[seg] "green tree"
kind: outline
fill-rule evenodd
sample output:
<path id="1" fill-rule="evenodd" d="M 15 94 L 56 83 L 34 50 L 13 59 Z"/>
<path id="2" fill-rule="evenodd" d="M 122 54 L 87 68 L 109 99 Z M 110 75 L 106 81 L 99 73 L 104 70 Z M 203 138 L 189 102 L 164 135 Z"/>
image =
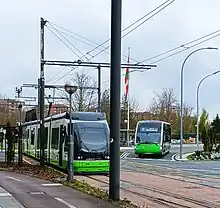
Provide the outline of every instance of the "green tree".
<path id="1" fill-rule="evenodd" d="M 214 139 L 213 143 L 215 144 L 216 151 L 219 151 L 220 149 L 220 120 L 218 114 L 217 114 L 215 119 L 212 121 L 211 125 L 213 132 L 214 136 L 213 141 Z"/>
<path id="2" fill-rule="evenodd" d="M 204 129 L 204 127 L 205 129 L 207 124 L 208 118 L 208 112 L 204 109 L 202 109 L 202 111 L 201 115 L 199 119 L 199 125 L 200 133 L 199 131 L 200 135 Z"/>

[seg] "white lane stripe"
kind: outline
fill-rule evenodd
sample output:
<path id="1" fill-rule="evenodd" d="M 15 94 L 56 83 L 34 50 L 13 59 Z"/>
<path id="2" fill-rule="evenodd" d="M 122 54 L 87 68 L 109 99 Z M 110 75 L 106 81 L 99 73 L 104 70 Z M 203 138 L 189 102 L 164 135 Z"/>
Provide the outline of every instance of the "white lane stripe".
<path id="1" fill-rule="evenodd" d="M 56 200 L 64 204 L 70 208 L 78 208 L 76 206 L 72 205 L 64 200 L 58 197 L 55 197 Z"/>
<path id="2" fill-rule="evenodd" d="M 58 183 L 54 183 L 52 184 L 40 184 L 43 186 L 51 186 L 49 187 L 54 186 L 62 186 L 62 184 Z"/>
<path id="3" fill-rule="evenodd" d="M 131 154 L 127 152 L 124 152 L 121 156 L 121 158 L 125 158 L 129 156 Z"/>
<path id="4" fill-rule="evenodd" d="M 18 179 L 10 176 L 6 176 L 7 178 L 17 181 L 22 181 Z"/>
<path id="5" fill-rule="evenodd" d="M 0 193 L 0 197 L 13 196 L 9 193 L 5 192 L 6 193 Z"/>
<path id="6" fill-rule="evenodd" d="M 42 192 L 29 192 L 30 195 L 44 195 L 46 193 Z"/>

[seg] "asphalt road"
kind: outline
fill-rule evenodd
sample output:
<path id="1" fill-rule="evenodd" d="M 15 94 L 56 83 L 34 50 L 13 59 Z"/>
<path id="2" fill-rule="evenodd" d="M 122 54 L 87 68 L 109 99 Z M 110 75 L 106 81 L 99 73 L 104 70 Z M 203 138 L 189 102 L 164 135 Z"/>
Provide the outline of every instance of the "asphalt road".
<path id="1" fill-rule="evenodd" d="M 62 184 L 50 183 L 46 181 L 38 179 L 25 175 L 21 175 L 14 173 L 4 172 L 0 172 L 0 186 L 9 192 L 17 200 L 25 207 L 30 208 L 80 208 L 113 208 L 117 207 L 108 202 L 86 195 L 75 190 L 71 188 L 63 186 Z M 1 203 L 1 197 L 0 199 L 0 205 Z"/>
<path id="2" fill-rule="evenodd" d="M 170 153 L 165 155 L 161 158 L 156 157 L 152 155 L 147 155 L 146 158 L 151 159 L 159 159 L 168 160 L 172 160 L 173 155 L 178 154 L 179 154 L 180 149 L 180 145 L 178 144 L 173 144 L 171 147 Z M 198 147 L 194 144 L 183 144 L 183 148 L 182 150 L 183 154 L 192 152 L 196 150 L 197 148 Z M 125 148 L 124 153 L 125 151 L 124 158 L 137 158 L 137 157 L 134 153 L 134 149 L 126 149 Z M 200 147 L 201 149 L 201 144 Z"/>

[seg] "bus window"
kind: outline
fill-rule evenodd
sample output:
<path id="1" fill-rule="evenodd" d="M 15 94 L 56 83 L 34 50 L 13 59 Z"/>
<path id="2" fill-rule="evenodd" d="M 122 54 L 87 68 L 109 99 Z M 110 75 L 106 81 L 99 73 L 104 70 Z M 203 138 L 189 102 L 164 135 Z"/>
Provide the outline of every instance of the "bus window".
<path id="1" fill-rule="evenodd" d="M 164 124 L 163 133 L 164 137 L 164 141 L 167 142 L 171 142 L 171 126 L 168 124 Z"/>

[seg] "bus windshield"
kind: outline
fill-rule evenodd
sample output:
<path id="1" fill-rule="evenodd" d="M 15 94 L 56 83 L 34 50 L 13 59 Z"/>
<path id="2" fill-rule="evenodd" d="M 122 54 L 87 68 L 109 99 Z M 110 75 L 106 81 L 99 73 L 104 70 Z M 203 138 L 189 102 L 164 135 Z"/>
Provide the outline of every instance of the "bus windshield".
<path id="1" fill-rule="evenodd" d="M 150 144 L 160 144 L 161 138 L 161 123 L 142 123 L 138 125 L 137 133 L 137 137 L 136 139 L 137 143 Z"/>

